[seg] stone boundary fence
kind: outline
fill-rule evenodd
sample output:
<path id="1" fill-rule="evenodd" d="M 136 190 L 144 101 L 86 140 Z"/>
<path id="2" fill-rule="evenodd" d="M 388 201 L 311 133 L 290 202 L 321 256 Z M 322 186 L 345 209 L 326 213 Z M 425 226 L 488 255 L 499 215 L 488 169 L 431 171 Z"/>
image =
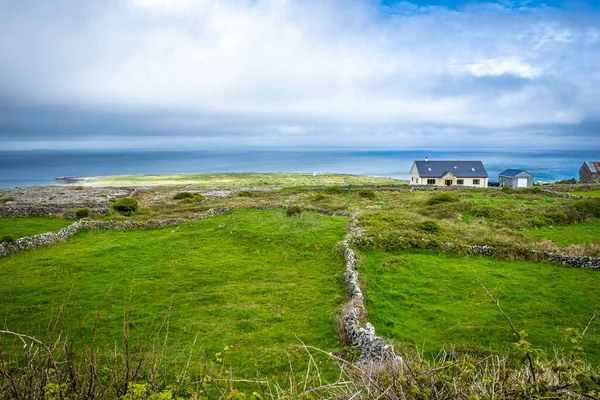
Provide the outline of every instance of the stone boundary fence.
<path id="1" fill-rule="evenodd" d="M 5 204 L 0 207 L 0 218 L 15 218 L 36 217 L 40 217 L 52 215 L 62 215 L 63 217 L 68 219 L 75 218 L 76 214 L 76 209 L 85 208 L 89 208 L 91 214 L 105 214 L 109 208 L 109 204 L 100 204 L 93 202 L 87 203 L 77 203 L 69 204 L 68 206 L 56 204 L 17 204 L 19 205 Z"/>
<path id="2" fill-rule="evenodd" d="M 178 224 L 191 221 L 204 219 L 230 211 L 233 207 L 224 207 L 222 208 L 212 208 L 206 212 L 194 214 L 188 218 L 174 218 L 162 220 L 132 221 L 104 221 L 82 220 L 76 222 L 67 227 L 62 229 L 55 233 L 44 233 L 18 239 L 13 243 L 0 243 L 0 257 L 2 257 L 22 251 L 63 241 L 81 231 L 88 230 L 128 230 L 142 228 L 160 228 L 165 226 Z"/>
<path id="3" fill-rule="evenodd" d="M 342 317 L 342 334 L 349 344 L 359 348 L 361 353 L 357 364 L 367 364 L 377 362 L 389 362 L 402 363 L 402 358 L 396 354 L 392 345 L 386 344 L 382 338 L 376 335 L 375 329 L 368 321 L 363 328 L 360 323 L 366 319 L 366 309 L 364 303 L 364 297 L 359 284 L 359 276 L 356 266 L 356 257 L 351 245 L 353 236 L 352 232 L 357 231 L 356 222 L 356 216 L 352 214 L 349 226 L 349 233 L 344 241 L 340 245 L 340 250 L 346 262 L 344 277 L 345 282 L 349 299 L 343 308 Z"/>

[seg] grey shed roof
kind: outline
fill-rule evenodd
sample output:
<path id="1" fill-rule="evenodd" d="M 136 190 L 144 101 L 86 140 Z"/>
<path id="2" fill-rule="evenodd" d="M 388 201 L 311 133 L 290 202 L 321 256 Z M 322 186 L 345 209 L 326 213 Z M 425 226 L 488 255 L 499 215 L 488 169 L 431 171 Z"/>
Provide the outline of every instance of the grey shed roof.
<path id="1" fill-rule="evenodd" d="M 488 175 L 481 161 L 415 161 L 416 166 L 420 177 L 440 178 L 449 172 L 459 178 L 466 177 L 483 178 L 487 178 Z"/>
<path id="2" fill-rule="evenodd" d="M 587 164 L 589 168 L 592 173 L 600 173 L 600 162 L 586 161 L 585 164 Z"/>
<path id="3" fill-rule="evenodd" d="M 510 177 L 514 177 L 522 173 L 532 176 L 531 174 L 524 170 L 516 169 L 508 169 L 504 171 L 500 173 L 499 172 L 499 176 Z"/>

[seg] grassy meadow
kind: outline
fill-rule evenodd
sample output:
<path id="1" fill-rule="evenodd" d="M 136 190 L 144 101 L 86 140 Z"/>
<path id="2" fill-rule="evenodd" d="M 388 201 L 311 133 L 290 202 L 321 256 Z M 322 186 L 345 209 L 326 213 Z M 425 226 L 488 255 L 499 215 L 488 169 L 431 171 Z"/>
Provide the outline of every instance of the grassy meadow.
<path id="1" fill-rule="evenodd" d="M 213 174 L 181 174 L 159 175 L 135 175 L 107 176 L 85 180 L 83 184 L 89 186 L 158 185 L 193 185 L 201 187 L 282 187 L 300 186 L 363 185 L 393 185 L 406 184 L 406 182 L 384 177 L 373 177 L 345 174 L 325 174 L 293 173 L 217 173 Z"/>
<path id="2" fill-rule="evenodd" d="M 228 363 L 239 376 L 253 377 L 258 372 L 277 375 L 289 370 L 288 357 L 305 356 L 299 341 L 328 350 L 337 350 L 335 315 L 346 298 L 342 278 L 344 263 L 333 247 L 344 237 L 347 219 L 305 212 L 299 217 L 286 217 L 284 210 L 268 211 L 249 210 L 232 212 L 213 218 L 155 230 L 113 231 L 90 231 L 81 233 L 65 242 L 0 259 L 0 305 L 4 328 L 46 339 L 49 325 L 58 322 L 71 328 L 68 334 L 81 341 L 102 343 L 107 355 L 115 345 L 124 346 L 124 321 L 131 320 L 127 327 L 132 344 L 166 340 L 171 364 L 180 369 L 190 357 L 197 365 L 203 357 L 209 360 L 226 347 L 234 349 L 227 353 Z M 65 316 L 56 317 L 61 307 Z"/>
<path id="3" fill-rule="evenodd" d="M 0 238 L 7 236 L 12 236 L 15 240 L 22 237 L 49 232 L 56 232 L 62 228 L 67 227 L 75 221 L 53 216 L 47 217 L 38 217 L 16 218 L 0 218 Z"/>
<path id="4" fill-rule="evenodd" d="M 526 332 L 534 347 L 543 348 L 551 357 L 555 347 L 564 348 L 568 344 L 564 341 L 565 329 L 571 328 L 583 329 L 600 304 L 600 292 L 598 288 L 598 271 L 583 270 L 527 261 L 509 261 L 480 257 L 464 257 L 437 254 L 432 252 L 408 250 L 396 252 L 362 251 L 360 272 L 365 283 L 366 306 L 369 311 L 369 318 L 380 334 L 392 339 L 417 346 L 431 356 L 443 348 L 449 350 L 451 346 L 483 354 L 493 351 L 502 353 L 510 350 L 516 338 L 509 325 L 478 283 L 473 270 L 485 286 L 500 301 L 500 305 L 510 317 L 517 330 Z M 600 363 L 600 322 L 596 321 L 590 327 L 582 343 L 590 361 L 596 364 Z"/>
<path id="5" fill-rule="evenodd" d="M 571 225 L 559 226 L 553 226 L 530 229 L 524 232 L 527 236 L 537 241 L 546 240 L 550 240 L 559 246 L 567 246 L 573 244 L 579 244 L 600 243 L 600 219 L 594 219 L 594 220 Z"/>

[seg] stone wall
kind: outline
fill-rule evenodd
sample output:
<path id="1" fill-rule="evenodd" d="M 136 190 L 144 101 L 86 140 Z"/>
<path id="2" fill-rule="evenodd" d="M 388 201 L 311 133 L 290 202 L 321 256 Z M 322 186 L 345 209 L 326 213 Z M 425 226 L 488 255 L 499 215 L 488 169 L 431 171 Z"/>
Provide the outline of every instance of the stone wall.
<path id="1" fill-rule="evenodd" d="M 402 362 L 402 358 L 396 355 L 393 346 L 385 343 L 382 338 L 376 335 L 375 329 L 368 321 L 363 328 L 361 324 L 365 318 L 366 313 L 362 291 L 359 285 L 359 276 L 356 266 L 356 259 L 354 251 L 350 247 L 352 235 L 350 234 L 341 244 L 341 251 L 346 262 L 344 277 L 347 289 L 349 300 L 344 309 L 342 317 L 343 331 L 346 338 L 350 345 L 360 348 L 361 354 L 357 363 L 362 364 L 385 361 L 390 362 Z M 350 225 L 350 232 L 354 231 L 352 225 L 356 225 L 356 221 L 353 215 Z"/>
<path id="2" fill-rule="evenodd" d="M 212 216 L 222 214 L 232 209 L 231 207 L 226 207 L 222 208 L 213 208 L 206 212 L 194 214 L 188 218 L 174 218 L 162 220 L 157 220 L 137 221 L 133 220 L 121 221 L 104 221 L 82 220 L 74 223 L 67 227 L 62 229 L 56 233 L 43 233 L 29 237 L 25 237 L 18 239 L 13 243 L 0 243 L 0 257 L 2 257 L 30 249 L 63 241 L 79 232 L 83 230 L 103 230 L 107 229 L 122 230 L 126 230 L 142 228 L 156 228 L 188 222 L 194 220 L 204 219 Z"/>
<path id="3" fill-rule="evenodd" d="M 108 204 L 104 205 L 99 205 L 95 203 L 85 203 L 69 204 L 68 209 L 64 206 L 56 204 L 14 204 L 11 202 L 0 205 L 0 218 L 13 218 L 36 217 L 40 217 L 52 215 L 61 215 L 66 218 L 71 219 L 75 219 L 75 209 L 82 208 L 89 208 L 92 214 L 105 214 L 109 208 Z"/>

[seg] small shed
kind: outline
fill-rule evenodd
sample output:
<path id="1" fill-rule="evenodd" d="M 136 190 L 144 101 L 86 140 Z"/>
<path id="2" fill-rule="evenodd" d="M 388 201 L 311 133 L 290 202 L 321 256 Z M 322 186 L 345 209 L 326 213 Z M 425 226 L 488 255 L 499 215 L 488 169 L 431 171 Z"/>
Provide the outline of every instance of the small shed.
<path id="1" fill-rule="evenodd" d="M 600 162 L 587 161 L 589 162 L 584 162 L 582 166 L 579 171 L 580 183 L 593 183 L 600 182 Z"/>
<path id="2" fill-rule="evenodd" d="M 521 188 L 532 187 L 534 182 L 534 178 L 531 174 L 524 170 L 514 169 L 507 169 L 499 174 L 499 178 L 498 182 L 500 187 L 507 186 L 513 188 Z"/>

